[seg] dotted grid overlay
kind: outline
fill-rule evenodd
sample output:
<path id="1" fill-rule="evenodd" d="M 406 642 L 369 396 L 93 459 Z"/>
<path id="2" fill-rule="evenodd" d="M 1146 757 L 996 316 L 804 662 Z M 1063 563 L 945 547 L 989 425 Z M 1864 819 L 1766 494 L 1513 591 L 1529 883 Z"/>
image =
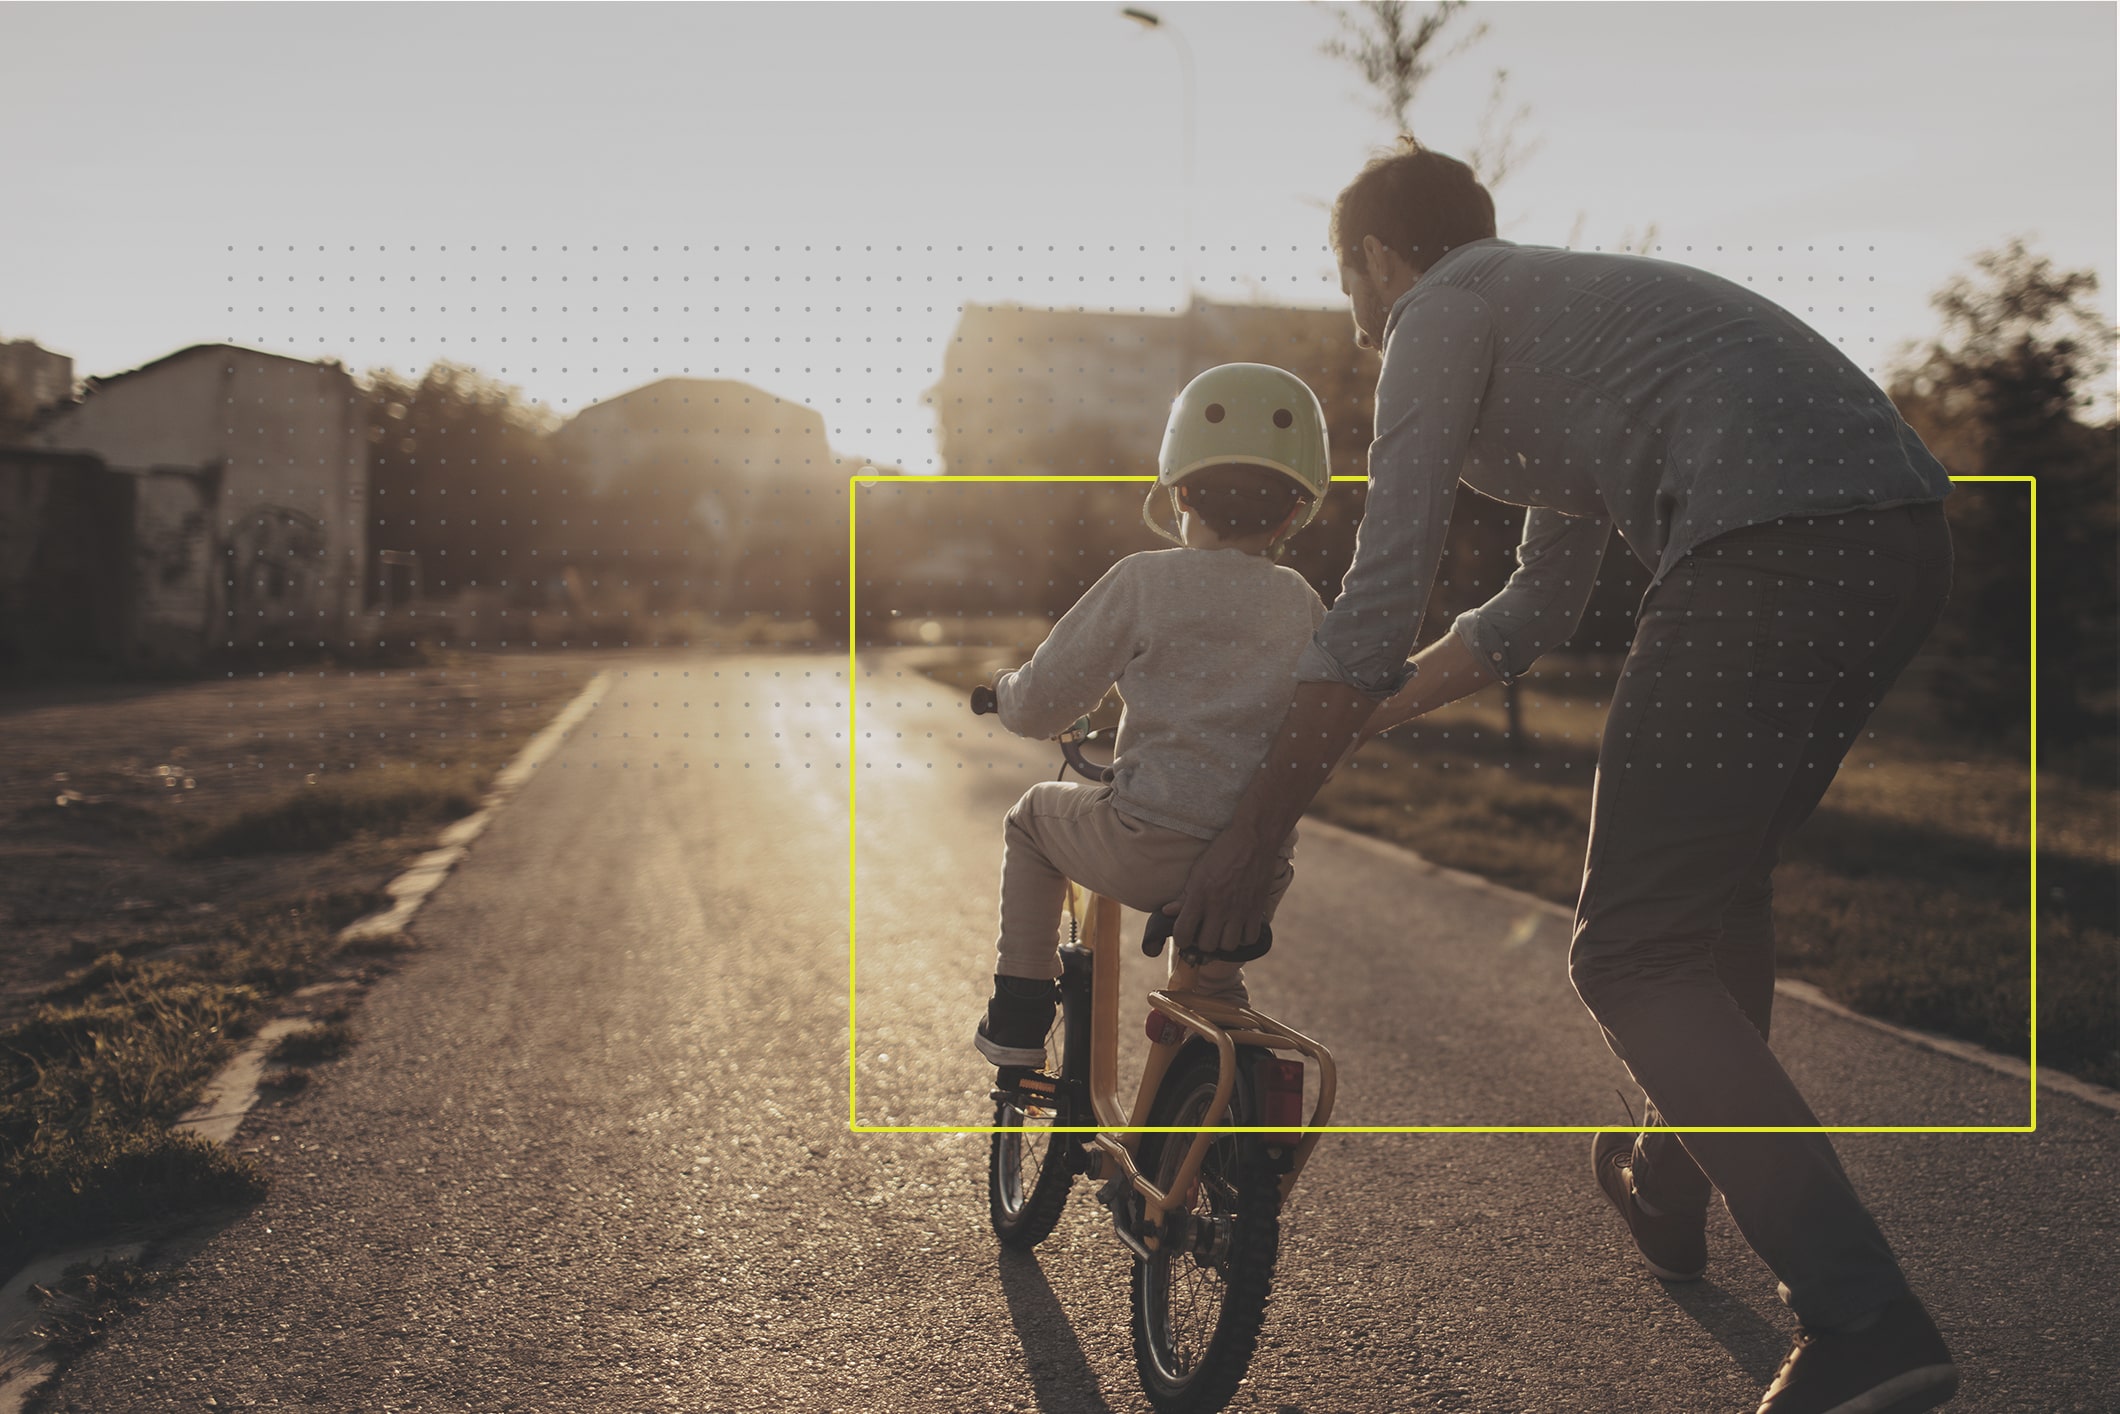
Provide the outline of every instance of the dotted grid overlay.
<path id="1" fill-rule="evenodd" d="M 1192 370 L 1239 359 L 1288 367 L 1321 394 L 1341 484 L 1283 561 L 1330 601 L 1360 522 L 1376 358 L 1355 349 L 1334 273 L 1320 251 L 1261 250 L 1251 275 L 1201 278 L 1191 313 L 1175 314 L 1176 253 L 1165 248 L 495 244 L 229 248 L 225 327 L 154 363 L 103 379 L 53 427 L 53 445 L 90 453 L 130 481 L 133 587 L 92 626 L 134 667 L 207 670 L 230 684 L 219 751 L 143 752 L 124 769 L 156 791 L 191 792 L 240 775 L 279 790 L 386 763 L 411 772 L 456 769 L 458 755 L 376 750 L 373 740 L 524 737 L 586 678 L 569 654 L 630 675 L 644 653 L 805 653 L 804 703 L 845 691 L 842 649 L 864 682 L 887 671 L 927 708 L 955 702 L 960 678 L 1016 662 L 1119 556 L 1161 546 L 1139 523 L 1141 485 L 1049 480 L 1151 474 L 1167 404 Z M 1819 327 L 1875 378 L 1887 377 L 1893 352 L 1863 299 L 1876 249 L 1789 243 L 1735 249 L 1668 242 L 1655 251 L 1753 286 Z M 1423 638 L 1492 593 L 1510 571 L 1521 511 L 1461 494 Z M 1552 682 L 1595 676 L 1625 651 L 1646 574 L 1615 550 Z M 654 763 L 722 768 L 746 748 L 686 723 L 696 693 L 656 691 L 677 709 L 655 729 Z M 849 484 L 861 469 L 1047 479 L 949 485 Z M 1534 694 L 1528 738 L 1581 751 L 1595 728 L 1538 725 Z M 1508 752 L 1488 763 L 1511 776 L 1558 772 L 1559 755 Z M 597 760 L 624 768 L 643 748 L 623 743 Z M 829 749 L 802 768 L 842 771 L 847 760 Z M 1458 730 L 1484 751 L 1495 729 L 1479 722 Z M 395 716 L 386 728 L 360 720 L 368 702 Z M 763 334 L 755 318 L 769 309 L 785 329 Z M 849 521 L 861 536 L 849 583 Z M 900 756 L 894 773 L 936 767 Z"/>

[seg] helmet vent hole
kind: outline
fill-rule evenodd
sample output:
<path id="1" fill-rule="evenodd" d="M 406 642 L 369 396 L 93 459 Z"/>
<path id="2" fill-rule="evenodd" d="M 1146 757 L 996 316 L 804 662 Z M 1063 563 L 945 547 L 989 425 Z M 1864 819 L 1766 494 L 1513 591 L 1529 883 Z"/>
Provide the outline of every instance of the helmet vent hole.
<path id="1" fill-rule="evenodd" d="M 1292 425 L 1293 417 L 1290 410 L 1284 408 L 1275 410 L 1271 419 L 1277 428 L 1286 429 Z"/>
<path id="2" fill-rule="evenodd" d="M 1204 418 L 1211 423 L 1220 423 L 1226 415 L 1224 407 L 1218 403 L 1211 403 L 1204 410 Z"/>

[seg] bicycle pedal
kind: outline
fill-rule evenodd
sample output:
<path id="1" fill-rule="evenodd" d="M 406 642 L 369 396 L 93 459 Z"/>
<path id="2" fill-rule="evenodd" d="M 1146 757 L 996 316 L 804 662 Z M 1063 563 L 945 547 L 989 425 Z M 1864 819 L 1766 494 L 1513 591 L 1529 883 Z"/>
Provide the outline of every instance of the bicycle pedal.
<path id="1" fill-rule="evenodd" d="M 1024 1100 L 1034 1103 L 1049 1103 L 1057 1100 L 1060 1093 L 1061 1083 L 1058 1078 L 1034 1069 L 1014 1067 L 1005 1067 L 998 1070 L 996 1086 L 990 1092 L 990 1098 L 997 1102 Z"/>

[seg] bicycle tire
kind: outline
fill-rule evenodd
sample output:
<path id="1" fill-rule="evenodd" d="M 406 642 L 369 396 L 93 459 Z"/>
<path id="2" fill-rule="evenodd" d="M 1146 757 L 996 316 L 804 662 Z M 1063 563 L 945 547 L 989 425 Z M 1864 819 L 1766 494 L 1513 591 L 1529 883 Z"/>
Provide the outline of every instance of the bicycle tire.
<path id="1" fill-rule="evenodd" d="M 994 1132 L 990 1137 L 988 1177 L 989 1217 L 995 1236 L 1004 1246 L 1028 1251 L 1052 1233 L 1063 1211 L 1074 1177 L 1074 1136 L 1046 1134 L 1036 1139 L 1039 1129 L 1070 1122 L 1065 1097 L 1060 1097 L 1051 1108 L 1038 1107 L 1028 1112 L 1006 1101 L 996 1102 L 993 1122 L 998 1126 L 1021 1126 L 1022 1132 Z M 1046 1074 L 1064 1074 L 1067 1002 L 1064 994 L 1046 1041 Z"/>
<path id="2" fill-rule="evenodd" d="M 1263 1324 L 1278 1254 L 1281 1195 L 1277 1176 L 1251 1157 L 1244 1135 L 1215 1135 L 1204 1163 L 1191 1218 L 1209 1225 L 1204 1252 L 1198 1226 L 1190 1247 L 1167 1241 L 1152 1260 L 1135 1261 L 1132 1285 L 1133 1345 L 1143 1391 L 1159 1414 L 1210 1414 L 1226 1406 L 1247 1374 Z M 1218 1077 L 1218 1055 L 1203 1045 L 1192 1045 L 1173 1063 L 1152 1107 L 1150 1124 L 1181 1125 L 1201 1119 L 1210 1104 Z M 1140 1167 L 1166 1192 L 1190 1145 L 1190 1134 L 1144 1134 Z M 1256 1124 L 1257 1107 L 1249 1079 L 1255 1048 L 1239 1049 L 1239 1081 L 1225 1124 Z"/>

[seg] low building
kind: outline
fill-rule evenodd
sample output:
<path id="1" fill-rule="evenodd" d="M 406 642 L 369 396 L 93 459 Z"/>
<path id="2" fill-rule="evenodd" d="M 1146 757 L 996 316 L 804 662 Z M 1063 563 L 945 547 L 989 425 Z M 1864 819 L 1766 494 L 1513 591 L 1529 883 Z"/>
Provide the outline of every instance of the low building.
<path id="1" fill-rule="evenodd" d="M 735 380 L 676 377 L 662 379 L 583 408 L 555 434 L 555 441 L 591 491 L 602 492 L 641 474 L 677 476 L 706 487 L 729 488 L 811 479 L 836 465 L 828 445 L 824 417 L 814 409 Z"/>
<path id="2" fill-rule="evenodd" d="M 12 421 L 26 421 L 40 410 L 68 399 L 73 392 L 73 362 L 70 356 L 47 350 L 31 340 L 0 341 L 0 428 Z"/>
<path id="3" fill-rule="evenodd" d="M 1283 366 L 1309 382 L 1327 410 L 1337 473 L 1360 474 L 1368 440 L 1377 358 L 1356 348 L 1345 310 L 1198 302 L 1177 316 L 1036 308 L 1011 304 L 965 305 L 926 401 L 936 412 L 940 455 L 947 475 L 1021 475 L 1152 474 L 1170 403 L 1192 375 L 1221 363 L 1243 361 Z"/>
<path id="4" fill-rule="evenodd" d="M 359 610 L 365 545 L 368 451 L 361 412 L 365 396 L 343 368 L 225 345 L 198 345 L 113 377 L 89 379 L 79 400 L 48 411 L 27 435 L 25 451 L 72 453 L 133 479 L 126 565 L 110 567 L 131 583 L 126 657 L 194 662 L 209 652 L 310 648 L 343 642 L 347 620 Z"/>
<path id="5" fill-rule="evenodd" d="M 1377 357 L 1356 347 L 1345 311 L 1198 302 L 1181 314 L 1142 314 L 975 304 L 965 306 L 925 400 L 934 410 L 944 477 L 1154 477 L 1169 405 L 1192 375 L 1225 362 L 1258 362 L 1282 367 L 1304 379 L 1318 395 L 1327 418 L 1335 475 L 1362 475 L 1370 439 Z M 1144 487 L 1107 484 L 981 486 L 928 497 L 924 526 L 879 497 L 873 542 L 864 523 L 865 564 L 873 563 L 879 590 L 905 596 L 905 612 L 962 613 L 979 604 L 996 613 L 1058 616 L 1116 555 L 1162 545 L 1139 524 Z M 1360 498 L 1350 488 L 1330 497 L 1320 518 L 1292 547 L 1287 563 L 1332 594 L 1351 547 Z M 917 556 L 953 552 L 960 580 L 939 583 Z"/>
<path id="6" fill-rule="evenodd" d="M 655 556 L 666 572 L 650 576 L 661 598 L 727 614 L 753 612 L 827 618 L 843 605 L 843 565 L 846 477 L 853 468 L 831 452 L 824 417 L 812 408 L 733 380 L 669 377 L 586 407 L 553 435 L 554 449 L 603 503 L 624 520 L 632 557 Z"/>
<path id="7" fill-rule="evenodd" d="M 93 455 L 0 445 L 0 678 L 30 673 L 62 663 L 125 661 L 133 655 L 134 607 L 131 550 L 137 480 L 109 470 Z"/>

